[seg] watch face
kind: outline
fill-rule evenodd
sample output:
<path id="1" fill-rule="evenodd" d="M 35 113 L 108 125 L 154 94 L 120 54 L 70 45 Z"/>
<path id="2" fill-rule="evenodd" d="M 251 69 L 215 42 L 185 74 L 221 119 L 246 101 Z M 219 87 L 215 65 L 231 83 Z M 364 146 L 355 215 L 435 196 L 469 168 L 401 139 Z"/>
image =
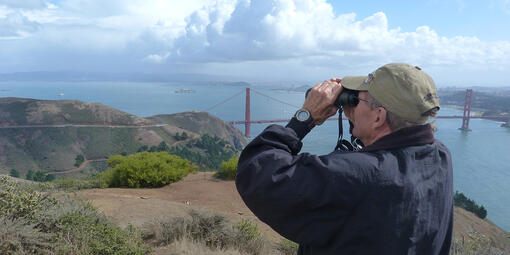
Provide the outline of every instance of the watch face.
<path id="1" fill-rule="evenodd" d="M 297 120 L 302 121 L 306 121 L 310 117 L 310 113 L 307 111 L 302 109 L 298 111 L 296 115 Z"/>

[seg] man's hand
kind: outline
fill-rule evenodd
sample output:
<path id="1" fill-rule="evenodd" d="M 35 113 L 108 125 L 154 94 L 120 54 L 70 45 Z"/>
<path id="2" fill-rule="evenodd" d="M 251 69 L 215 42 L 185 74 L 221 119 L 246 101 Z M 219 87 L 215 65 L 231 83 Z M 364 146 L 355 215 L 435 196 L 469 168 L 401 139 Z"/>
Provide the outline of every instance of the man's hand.
<path id="1" fill-rule="evenodd" d="M 325 120 L 334 115 L 337 111 L 338 107 L 334 106 L 333 104 L 340 93 L 342 92 L 343 88 L 340 83 L 341 83 L 341 78 L 335 78 L 328 81 L 316 84 L 314 88 L 311 89 L 306 98 L 302 108 L 307 109 L 310 113 L 314 121 L 314 125 L 321 125 Z"/>

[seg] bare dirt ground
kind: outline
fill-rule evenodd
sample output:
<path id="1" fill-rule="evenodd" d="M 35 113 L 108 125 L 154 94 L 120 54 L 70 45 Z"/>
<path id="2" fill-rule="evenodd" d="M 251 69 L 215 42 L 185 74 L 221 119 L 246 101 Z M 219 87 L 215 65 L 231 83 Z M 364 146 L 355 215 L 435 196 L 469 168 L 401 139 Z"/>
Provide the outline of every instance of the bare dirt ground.
<path id="1" fill-rule="evenodd" d="M 78 195 L 88 200 L 101 211 L 117 220 L 120 225 L 125 226 L 129 224 L 139 226 L 156 218 L 161 218 L 187 215 L 188 210 L 194 208 L 222 213 L 234 221 L 242 219 L 249 219 L 257 223 L 261 231 L 267 239 L 273 242 L 278 242 L 282 237 L 256 218 L 246 206 L 238 194 L 233 181 L 223 181 L 213 178 L 211 172 L 199 172 L 188 176 L 180 181 L 161 188 L 151 189 L 95 189 L 80 191 Z M 472 238 L 474 234 L 495 243 L 496 247 L 510 250 L 510 234 L 505 232 L 489 221 L 480 219 L 475 215 L 460 208 L 455 208 L 455 214 L 454 235 L 456 239 Z"/>
<path id="2" fill-rule="evenodd" d="M 149 189 L 123 189 L 119 188 L 107 189 L 93 189 L 80 191 L 78 195 L 88 200 L 101 211 L 108 216 L 113 217 L 122 227 L 131 224 L 138 226 L 157 218 L 162 218 L 187 215 L 188 210 L 194 208 L 207 210 L 222 213 L 234 221 L 245 219 L 249 219 L 256 222 L 262 233 L 270 240 L 275 242 L 279 241 L 281 237 L 266 225 L 258 220 L 245 205 L 238 193 L 236 189 L 234 181 L 226 181 L 218 180 L 212 177 L 213 172 L 201 172 L 189 175 L 179 182 L 171 184 L 161 188 Z"/>

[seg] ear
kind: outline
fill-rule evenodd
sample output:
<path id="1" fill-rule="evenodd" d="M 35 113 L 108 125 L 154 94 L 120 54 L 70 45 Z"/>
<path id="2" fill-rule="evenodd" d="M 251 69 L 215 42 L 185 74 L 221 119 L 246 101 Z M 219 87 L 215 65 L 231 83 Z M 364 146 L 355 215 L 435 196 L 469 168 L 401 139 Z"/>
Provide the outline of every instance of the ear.
<path id="1" fill-rule="evenodd" d="M 373 124 L 375 129 L 379 129 L 385 125 L 387 125 L 386 120 L 387 114 L 387 110 L 383 107 L 377 107 L 374 118 L 375 118 Z"/>

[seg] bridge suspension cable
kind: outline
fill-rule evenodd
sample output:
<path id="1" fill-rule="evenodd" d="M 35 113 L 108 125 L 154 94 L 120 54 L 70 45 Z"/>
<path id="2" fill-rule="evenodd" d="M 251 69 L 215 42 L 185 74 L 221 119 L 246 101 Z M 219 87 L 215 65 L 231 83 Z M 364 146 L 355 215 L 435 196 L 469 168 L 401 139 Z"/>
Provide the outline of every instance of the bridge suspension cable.
<path id="1" fill-rule="evenodd" d="M 294 107 L 300 109 L 298 108 L 302 108 L 301 107 L 294 105 L 290 104 L 275 98 L 264 94 L 256 90 L 252 89 L 251 90 L 260 95 L 271 99 L 280 103 L 284 104 L 288 106 Z"/>
<path id="2" fill-rule="evenodd" d="M 203 111 L 209 111 L 217 107 L 218 106 L 223 104 L 235 97 L 244 92 L 244 89 L 242 90 L 230 97 L 216 104 L 211 107 L 210 107 Z"/>

